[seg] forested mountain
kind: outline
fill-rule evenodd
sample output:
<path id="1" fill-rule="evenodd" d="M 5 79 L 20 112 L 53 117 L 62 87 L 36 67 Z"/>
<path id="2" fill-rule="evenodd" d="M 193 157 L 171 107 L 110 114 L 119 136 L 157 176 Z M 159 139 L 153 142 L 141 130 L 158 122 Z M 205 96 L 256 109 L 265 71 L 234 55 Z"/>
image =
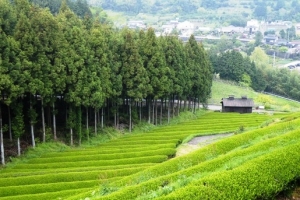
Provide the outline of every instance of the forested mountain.
<path id="1" fill-rule="evenodd" d="M 197 102 L 205 103 L 209 97 L 212 83 L 212 67 L 208 57 L 202 45 L 197 43 L 192 35 L 186 45 L 176 37 L 171 36 L 157 38 L 153 29 L 135 31 L 127 29 L 116 30 L 109 25 L 79 17 L 68 7 L 67 1 L 63 1 L 57 14 L 53 15 L 50 11 L 30 3 L 26 0 L 0 0 L 0 91 L 1 95 L 0 104 L 0 141 L 1 163 L 5 163 L 4 148 L 5 144 L 17 144 L 19 156 L 21 152 L 20 143 L 25 140 L 35 147 L 36 140 L 44 142 L 50 138 L 59 139 L 65 141 L 71 145 L 80 144 L 83 139 L 88 139 L 93 134 L 97 134 L 99 129 L 105 126 L 113 126 L 118 129 L 120 124 L 128 124 L 128 129 L 132 130 L 132 125 L 144 120 L 154 124 L 161 124 L 163 115 L 170 117 L 179 114 L 180 108 L 194 110 Z M 179 104 L 181 100 L 185 100 L 185 104 Z M 178 104 L 175 109 L 175 98 Z"/>
<path id="2" fill-rule="evenodd" d="M 82 18 L 87 15 L 91 16 L 92 15 L 88 4 L 86 0 L 66 0 L 67 4 L 72 11 L 78 16 Z M 58 14 L 62 1 L 63 0 L 30 0 L 28 1 L 43 8 L 49 8 L 52 14 Z"/>
<path id="3" fill-rule="evenodd" d="M 185 15 L 198 14 L 197 18 L 200 16 L 204 18 L 219 19 L 226 18 L 229 16 L 241 16 L 245 18 L 249 18 L 253 17 L 272 21 L 273 20 L 300 20 L 300 15 L 297 13 L 300 8 L 300 4 L 299 0 L 284 1 L 280 0 L 244 0 L 242 1 L 234 0 L 170 0 L 166 1 L 160 0 L 120 0 L 88 0 L 89 4 L 96 6 L 100 6 L 104 9 L 108 9 L 120 12 L 125 12 L 129 14 L 147 13 L 156 14 L 164 14 L 177 13 L 181 15 Z M 202 16 L 204 12 L 207 16 Z M 216 11 L 210 14 L 210 11 Z"/>

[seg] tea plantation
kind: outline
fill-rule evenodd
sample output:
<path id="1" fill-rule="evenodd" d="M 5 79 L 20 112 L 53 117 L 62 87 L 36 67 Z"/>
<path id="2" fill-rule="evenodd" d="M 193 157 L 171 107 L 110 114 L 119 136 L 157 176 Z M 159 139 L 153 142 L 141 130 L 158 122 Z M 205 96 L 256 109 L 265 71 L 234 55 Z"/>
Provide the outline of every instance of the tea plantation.
<path id="1" fill-rule="evenodd" d="M 132 134 L 127 134 L 122 137 L 102 144 L 96 147 L 83 149 L 71 149 L 60 152 L 50 152 L 24 162 L 9 166 L 0 170 L 0 200 L 7 199 L 99 199 L 226 199 L 246 199 L 269 198 L 284 190 L 289 183 L 299 178 L 300 172 L 300 122 L 299 113 L 291 114 L 243 114 L 208 112 L 200 117 L 190 121 L 162 127 L 146 133 Z M 232 136 L 218 141 L 183 156 L 175 157 L 177 146 L 187 139 L 195 136 L 215 134 L 220 133 L 236 133 Z"/>

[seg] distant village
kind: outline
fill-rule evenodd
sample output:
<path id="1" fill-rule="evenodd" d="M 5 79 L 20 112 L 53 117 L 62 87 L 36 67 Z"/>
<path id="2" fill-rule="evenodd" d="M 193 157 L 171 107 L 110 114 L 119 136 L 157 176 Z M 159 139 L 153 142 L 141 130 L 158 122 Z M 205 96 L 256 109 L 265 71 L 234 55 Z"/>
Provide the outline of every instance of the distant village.
<path id="1" fill-rule="evenodd" d="M 197 40 L 210 39 L 220 39 L 221 35 L 233 36 L 237 36 L 237 40 L 238 39 L 244 42 L 248 42 L 254 40 L 255 33 L 259 31 L 263 34 L 268 31 L 272 31 L 276 34 L 269 34 L 265 35 L 262 42 L 267 44 L 284 46 L 293 47 L 291 41 L 288 39 L 284 39 L 280 38 L 279 32 L 283 30 L 285 31 L 293 26 L 294 26 L 296 30 L 296 34 L 300 34 L 300 24 L 294 24 L 289 21 L 281 21 L 269 22 L 254 20 L 247 21 L 246 27 L 229 26 L 217 28 L 213 28 L 205 26 L 203 26 L 203 22 L 193 21 L 188 21 L 180 22 L 177 18 L 176 20 L 172 20 L 165 24 L 160 27 L 156 34 L 157 36 L 164 35 L 170 35 L 176 33 L 183 41 L 190 37 L 190 35 L 194 34 Z M 143 21 L 139 20 L 140 21 L 128 21 L 127 26 L 132 29 L 146 29 L 147 27 Z"/>
<path id="2" fill-rule="evenodd" d="M 254 19 L 247 21 L 247 25 L 244 27 L 231 26 L 226 26 L 218 28 L 212 28 L 207 26 L 203 26 L 204 22 L 192 21 L 186 21 L 180 22 L 177 18 L 176 20 L 172 20 L 156 29 L 156 36 L 160 36 L 177 34 L 180 39 L 185 42 L 188 41 L 189 37 L 193 34 L 197 41 L 210 40 L 217 40 L 221 39 L 225 35 L 229 39 L 234 37 L 244 43 L 251 42 L 255 42 L 255 36 L 258 31 L 262 33 L 263 37 L 261 42 L 271 47 L 269 50 L 265 49 L 267 54 L 271 56 L 278 57 L 285 59 L 291 58 L 297 60 L 283 66 L 291 70 L 296 70 L 300 72 L 300 40 L 290 40 L 288 33 L 289 33 L 288 29 L 291 29 L 294 25 L 296 35 L 300 35 L 300 23 L 294 24 L 290 21 L 279 21 L 269 22 L 254 20 Z M 137 21 L 128 21 L 127 26 L 131 29 L 148 29 L 147 25 L 143 21 L 139 20 Z M 287 34 L 287 37 L 283 38 L 280 37 L 280 31 L 284 30 Z M 277 47 L 286 47 L 284 52 L 280 52 Z"/>

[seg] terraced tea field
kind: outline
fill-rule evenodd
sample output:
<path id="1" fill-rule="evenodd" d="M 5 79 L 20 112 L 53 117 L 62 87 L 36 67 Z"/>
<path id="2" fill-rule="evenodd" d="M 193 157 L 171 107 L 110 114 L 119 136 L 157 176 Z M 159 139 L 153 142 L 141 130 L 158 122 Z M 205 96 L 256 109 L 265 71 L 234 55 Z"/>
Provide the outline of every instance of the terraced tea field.
<path id="1" fill-rule="evenodd" d="M 92 148 L 67 150 L 62 152 L 50 152 L 38 158 L 32 158 L 25 162 L 9 166 L 0 171 L 0 199 L 85 199 L 85 197 L 100 199 L 149 199 L 156 198 L 179 199 L 206 199 L 207 195 L 221 199 L 229 194 L 224 192 L 230 187 L 234 188 L 238 195 L 242 195 L 240 187 L 248 188 L 249 198 L 256 197 L 282 189 L 285 184 L 299 175 L 300 169 L 294 164 L 300 161 L 299 155 L 293 155 L 300 150 L 300 131 L 296 131 L 300 123 L 298 119 L 294 120 L 299 114 L 295 114 L 285 120 L 262 128 L 262 123 L 266 125 L 281 118 L 287 114 L 270 115 L 266 114 L 239 114 L 210 112 L 197 119 L 175 125 L 162 127 L 146 133 L 134 134 L 127 135 Z M 233 132 L 238 132 L 245 129 L 250 130 L 216 142 L 187 155 L 174 158 L 176 147 L 189 137 L 194 136 Z M 253 177 L 258 180 L 254 183 L 261 183 L 255 194 L 251 189 Z M 270 188 L 263 186 L 265 182 L 272 183 Z M 241 197 L 232 195 L 233 200 Z M 251 186 L 241 184 L 242 181 L 249 185 Z"/>

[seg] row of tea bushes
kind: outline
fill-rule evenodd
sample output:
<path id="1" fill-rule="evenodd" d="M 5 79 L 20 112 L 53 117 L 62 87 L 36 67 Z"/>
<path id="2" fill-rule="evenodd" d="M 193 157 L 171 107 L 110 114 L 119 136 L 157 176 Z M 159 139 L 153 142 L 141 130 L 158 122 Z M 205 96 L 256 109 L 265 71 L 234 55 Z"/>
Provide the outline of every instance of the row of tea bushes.
<path id="1" fill-rule="evenodd" d="M 275 137 L 255 143 L 247 148 L 231 151 L 226 154 L 219 156 L 214 159 L 199 163 L 200 164 L 176 172 L 154 178 L 139 184 L 128 187 L 124 187 L 118 192 L 112 193 L 112 195 L 107 195 L 104 199 L 120 199 L 121 197 L 125 199 L 133 199 L 143 195 L 147 197 L 143 198 L 145 199 L 151 198 L 148 196 L 154 196 L 151 194 L 160 193 L 156 190 L 163 190 L 165 186 L 174 187 L 168 185 L 180 185 L 180 182 L 187 184 L 197 178 L 209 176 L 217 172 L 223 171 L 230 170 L 243 164 L 253 159 L 266 155 L 270 153 L 276 149 L 280 149 L 286 146 L 292 145 L 300 141 L 300 130 L 296 130 L 283 134 L 279 134 Z M 162 187 L 163 183 L 165 185 Z"/>
<path id="2" fill-rule="evenodd" d="M 126 197 L 125 199 L 131 199 L 144 193 L 144 192 L 153 190 L 159 187 L 164 182 L 173 182 L 170 180 L 175 180 L 182 176 L 192 176 L 196 174 L 200 171 L 209 171 L 217 170 L 227 163 L 227 161 L 236 157 L 247 156 L 245 160 L 249 159 L 249 155 L 254 154 L 252 157 L 260 156 L 268 152 L 270 148 L 274 148 L 278 146 L 278 142 L 283 140 L 288 141 L 293 137 L 300 137 L 295 133 L 291 132 L 291 133 L 278 136 L 284 133 L 288 130 L 293 130 L 299 125 L 300 120 L 296 120 L 292 122 L 281 123 L 271 126 L 252 131 L 219 141 L 211 145 L 204 147 L 200 150 L 184 157 L 180 157 L 150 168 L 144 171 L 112 183 L 106 187 L 119 187 L 119 189 L 127 185 L 134 185 L 125 189 L 107 196 L 106 199 L 116 199 Z M 255 146 L 247 148 L 242 151 L 233 151 L 235 149 L 243 145 L 252 146 L 251 141 Z M 233 154 L 231 153 L 223 157 L 219 155 L 232 152 L 236 152 Z M 269 140 L 255 144 L 257 143 L 254 141 L 264 141 L 264 137 Z M 212 159 L 218 156 L 220 156 L 216 159 Z M 148 183 L 148 179 L 152 179 Z M 145 183 L 141 183 L 142 179 Z M 157 178 L 153 180 L 154 176 Z M 137 186 L 134 184 L 140 184 Z M 212 161 L 207 162 L 208 160 Z"/>
<path id="3" fill-rule="evenodd" d="M 61 157 L 61 156 L 57 157 L 45 158 L 39 158 L 33 159 L 28 162 L 28 164 L 36 164 L 57 163 L 67 162 L 86 161 L 97 161 L 101 160 L 105 161 L 121 159 L 144 157 L 145 155 L 150 156 L 165 155 L 170 156 L 174 156 L 176 152 L 177 151 L 173 148 L 166 148 L 162 149 L 159 149 L 147 151 L 127 152 L 126 151 L 122 153 L 114 154 L 116 153 L 108 154 L 78 155 L 76 156 L 72 155 L 72 156 Z"/>
<path id="4" fill-rule="evenodd" d="M 234 169 L 222 172 L 216 173 L 193 182 L 189 185 L 170 194 L 164 197 L 158 198 L 159 199 L 184 199 L 186 200 L 191 199 L 230 199 L 234 200 L 239 199 L 269 199 L 274 198 L 276 194 L 285 189 L 285 186 L 290 182 L 300 177 L 300 153 L 296 153 L 300 151 L 300 142 L 299 139 L 297 143 L 289 146 L 277 149 L 264 156 L 259 157 L 248 162 Z"/>
<path id="5" fill-rule="evenodd" d="M 105 179 L 117 176 L 126 176 L 146 168 L 148 166 L 143 166 L 139 167 L 135 167 L 122 169 L 118 169 L 104 170 L 99 173 L 99 171 L 95 171 L 71 172 L 58 173 L 54 174 L 50 174 L 27 176 L 13 177 L 1 178 L 0 181 L 0 190 L 1 194 L 3 194 L 1 191 L 5 189 L 5 187 L 18 185 L 19 186 L 23 185 L 24 187 L 30 185 L 34 185 L 38 183 L 41 184 L 53 183 L 62 182 L 86 181 L 94 180 L 98 180 Z"/>
<path id="6" fill-rule="evenodd" d="M 167 155 L 163 155 L 147 156 L 146 155 L 142 157 L 130 158 L 121 159 L 109 160 L 104 160 L 84 161 L 64 162 L 56 163 L 36 164 L 24 164 L 16 166 L 15 169 L 29 169 L 27 168 L 34 169 L 44 169 L 63 168 L 72 168 L 83 167 L 90 166 L 88 167 L 95 166 L 93 167 L 102 166 L 112 166 L 129 164 L 150 163 L 159 163 L 167 160 L 168 156 Z"/>
<path id="7" fill-rule="evenodd" d="M 86 172 L 101 171 L 103 172 L 107 170 L 111 170 L 113 166 L 101 166 L 97 167 L 90 167 L 68 168 L 48 169 L 38 169 L 33 172 L 32 169 L 23 169 L 9 170 L 5 173 L 1 173 L 1 178 L 8 178 L 19 177 L 28 176 L 49 174 L 55 174 L 71 172 Z M 142 167 L 147 168 L 151 166 L 155 165 L 155 163 L 142 163 L 140 164 L 134 164 L 118 165 L 113 167 L 114 170 L 124 169 L 131 168 L 140 168 Z"/>
<path id="8" fill-rule="evenodd" d="M 90 190 L 89 188 L 83 188 L 79 189 L 59 190 L 55 192 L 47 192 L 35 194 L 27 194 L 19 195 L 17 194 L 13 196 L 0 197 L 1 200 L 41 200 L 53 200 L 57 199 L 59 200 L 64 199 L 69 196 L 71 196 L 75 194 L 83 193 Z"/>
<path id="9" fill-rule="evenodd" d="M 207 160 L 226 153 L 231 151 L 244 145 L 249 145 L 252 141 L 257 139 L 257 137 L 260 141 L 263 137 L 270 138 L 284 133 L 288 130 L 292 130 L 298 127 L 300 123 L 300 118 L 291 122 L 280 123 L 270 126 L 246 132 L 242 134 L 235 135 L 234 137 L 230 137 L 201 148 L 201 149 L 185 156 L 175 158 L 167 162 L 161 164 L 157 166 L 152 167 L 147 170 L 134 175 L 128 179 L 120 180 L 119 186 L 126 185 L 129 183 L 139 183 L 140 177 L 148 174 L 153 174 L 154 177 L 167 174 L 184 168 L 185 164 L 189 167 L 198 164 L 199 162 L 203 162 Z"/>

